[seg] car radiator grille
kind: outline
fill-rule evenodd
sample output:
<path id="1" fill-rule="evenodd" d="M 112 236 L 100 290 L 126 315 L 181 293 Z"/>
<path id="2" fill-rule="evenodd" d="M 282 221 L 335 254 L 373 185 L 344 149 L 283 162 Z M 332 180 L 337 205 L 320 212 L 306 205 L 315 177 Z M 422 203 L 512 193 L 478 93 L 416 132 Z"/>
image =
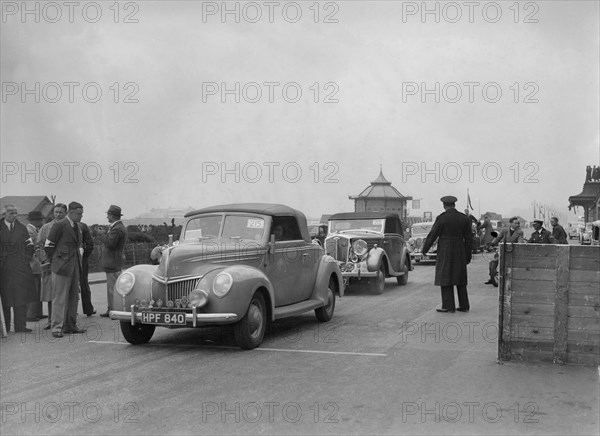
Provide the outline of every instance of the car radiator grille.
<path id="1" fill-rule="evenodd" d="M 189 294 L 194 288 L 199 279 L 195 278 L 195 279 L 186 280 L 173 283 L 169 283 L 167 286 L 167 300 L 175 301 L 176 299 L 180 299 L 184 297 L 188 297 Z"/>
<path id="2" fill-rule="evenodd" d="M 339 261 L 347 262 L 348 258 L 349 243 L 348 239 L 344 238 L 333 238 L 326 241 L 326 253 L 334 258 Z"/>

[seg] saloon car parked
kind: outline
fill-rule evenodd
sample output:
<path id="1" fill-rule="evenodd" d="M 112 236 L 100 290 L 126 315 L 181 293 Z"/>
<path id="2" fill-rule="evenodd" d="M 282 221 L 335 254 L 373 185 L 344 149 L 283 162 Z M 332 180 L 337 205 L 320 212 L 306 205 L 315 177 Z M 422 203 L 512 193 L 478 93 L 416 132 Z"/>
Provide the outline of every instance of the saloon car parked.
<path id="1" fill-rule="evenodd" d="M 428 234 L 429 234 L 434 223 L 432 222 L 422 222 L 420 223 L 416 223 L 411 226 L 411 236 L 408 242 L 408 248 L 410 253 L 411 259 L 418 263 L 422 260 L 435 260 L 437 256 L 437 240 L 427 254 L 422 253 L 422 247 Z"/>
<path id="2" fill-rule="evenodd" d="M 384 291 L 385 277 L 396 277 L 398 284 L 405 285 L 408 281 L 409 272 L 412 268 L 409 252 L 403 236 L 403 227 L 398 214 L 392 213 L 365 212 L 363 213 L 341 213 L 332 215 L 329 219 L 329 232 L 325 242 L 326 253 L 334 258 L 339 265 L 345 281 L 349 285 L 365 279 L 373 293 L 380 294 Z"/>
<path id="3" fill-rule="evenodd" d="M 592 223 L 590 222 L 585 224 L 585 227 L 581 228 L 580 231 L 579 237 L 579 241 L 581 245 L 591 245 L 592 237 Z"/>
<path id="4" fill-rule="evenodd" d="M 162 250 L 159 265 L 137 265 L 123 272 L 118 278 L 110 318 L 121 321 L 121 329 L 126 340 L 134 345 L 150 341 L 156 326 L 171 327 L 196 327 L 233 324 L 235 339 L 240 348 L 251 349 L 259 346 L 263 339 L 267 322 L 314 310 L 318 321 L 327 322 L 332 318 L 337 295 L 342 297 L 344 290 L 343 278 L 338 266 L 319 244 L 311 242 L 304 214 L 287 206 L 275 204 L 251 203 L 215 206 L 188 213 L 179 242 Z"/>

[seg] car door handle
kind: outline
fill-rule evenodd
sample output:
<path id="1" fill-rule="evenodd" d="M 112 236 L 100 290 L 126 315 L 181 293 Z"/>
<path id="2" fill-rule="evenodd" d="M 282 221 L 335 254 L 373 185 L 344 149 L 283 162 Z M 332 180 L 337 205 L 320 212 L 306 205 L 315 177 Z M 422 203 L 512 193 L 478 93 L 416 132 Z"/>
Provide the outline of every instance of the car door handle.
<path id="1" fill-rule="evenodd" d="M 308 259 L 309 253 L 303 253 L 302 256 L 303 261 L 306 261 L 307 257 Z"/>

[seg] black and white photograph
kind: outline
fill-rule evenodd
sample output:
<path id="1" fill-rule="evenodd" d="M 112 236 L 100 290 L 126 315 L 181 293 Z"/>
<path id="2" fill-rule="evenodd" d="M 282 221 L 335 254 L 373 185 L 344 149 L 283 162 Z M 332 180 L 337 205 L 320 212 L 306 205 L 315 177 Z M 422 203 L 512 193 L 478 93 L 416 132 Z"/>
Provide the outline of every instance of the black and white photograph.
<path id="1" fill-rule="evenodd" d="M 0 1 L 0 434 L 11 435 L 595 435 L 600 433 L 600 4 L 597 0 L 400 1 L 392 0 L 201 1 L 191 0 Z"/>

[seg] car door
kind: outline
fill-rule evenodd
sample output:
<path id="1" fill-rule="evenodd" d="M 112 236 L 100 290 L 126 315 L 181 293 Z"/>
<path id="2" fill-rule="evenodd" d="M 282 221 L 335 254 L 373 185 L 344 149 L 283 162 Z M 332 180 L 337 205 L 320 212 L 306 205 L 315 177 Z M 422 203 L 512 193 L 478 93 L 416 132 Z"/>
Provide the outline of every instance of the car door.
<path id="1" fill-rule="evenodd" d="M 308 299 L 312 290 L 311 276 L 313 284 L 316 272 L 313 273 L 311 258 L 315 258 L 313 244 L 308 243 L 302 239 L 297 222 L 294 217 L 274 217 L 271 228 L 271 234 L 275 235 L 277 227 L 281 227 L 284 231 L 275 241 L 266 270 L 268 276 L 274 287 L 275 303 L 276 307 L 292 304 Z"/>
<path id="2" fill-rule="evenodd" d="M 401 227 L 399 221 L 392 218 L 388 217 L 385 224 L 384 247 L 388 255 L 388 258 L 391 266 L 395 272 L 400 272 L 402 267 L 402 257 L 401 257 L 403 245 L 403 237 L 401 237 Z"/>

